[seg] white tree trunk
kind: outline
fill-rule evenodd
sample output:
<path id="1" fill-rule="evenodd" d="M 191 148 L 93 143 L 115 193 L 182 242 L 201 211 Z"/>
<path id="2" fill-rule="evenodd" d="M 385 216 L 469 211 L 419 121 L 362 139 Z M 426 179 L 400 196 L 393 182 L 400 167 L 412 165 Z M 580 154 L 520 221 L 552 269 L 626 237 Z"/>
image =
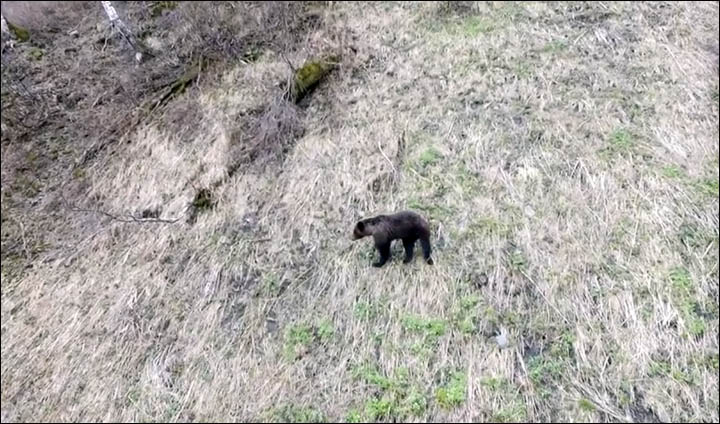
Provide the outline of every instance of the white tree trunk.
<path id="1" fill-rule="evenodd" d="M 144 54 L 150 54 L 147 48 L 142 43 L 137 40 L 123 20 L 122 20 L 110 1 L 100 1 L 107 15 L 112 27 L 118 31 L 121 35 L 136 52 L 136 56 L 135 57 L 138 62 L 141 62 Z"/>
<path id="2" fill-rule="evenodd" d="M 16 36 L 10 29 L 8 24 L 3 15 L 0 12 L 0 30 L 3 34 L 7 34 L 8 38 L 6 42 L 0 47 L 4 53 L 5 47 L 13 48 L 15 44 Z"/>
<path id="3" fill-rule="evenodd" d="M 7 23 L 3 15 L 0 12 L 0 31 L 3 33 L 10 34 L 9 28 Z"/>
<path id="4" fill-rule="evenodd" d="M 101 1 L 101 3 L 111 23 L 115 23 L 115 21 L 120 21 L 119 16 L 116 11 L 112 5 L 110 1 Z"/>

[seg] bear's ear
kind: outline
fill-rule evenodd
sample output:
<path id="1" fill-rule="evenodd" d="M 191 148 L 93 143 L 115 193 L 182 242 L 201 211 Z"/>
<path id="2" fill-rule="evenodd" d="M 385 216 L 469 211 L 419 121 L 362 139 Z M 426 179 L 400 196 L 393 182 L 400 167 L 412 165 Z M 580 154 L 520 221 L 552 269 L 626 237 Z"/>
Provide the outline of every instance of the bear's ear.
<path id="1" fill-rule="evenodd" d="M 364 231 L 364 222 L 362 221 L 358 221 L 356 225 L 356 228 L 360 231 Z"/>

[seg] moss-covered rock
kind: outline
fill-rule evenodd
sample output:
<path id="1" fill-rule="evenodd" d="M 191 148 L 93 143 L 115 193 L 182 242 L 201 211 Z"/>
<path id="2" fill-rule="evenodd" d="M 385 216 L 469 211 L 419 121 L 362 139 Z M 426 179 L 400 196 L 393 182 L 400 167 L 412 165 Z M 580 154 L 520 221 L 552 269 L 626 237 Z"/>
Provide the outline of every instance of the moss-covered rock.
<path id="1" fill-rule="evenodd" d="M 308 62 L 296 71 L 294 80 L 294 84 L 291 89 L 291 94 L 293 101 L 298 102 L 307 94 L 332 70 L 336 67 L 339 60 L 338 56 L 330 56 L 323 59 Z"/>
<path id="2" fill-rule="evenodd" d="M 27 42 L 30 38 L 30 34 L 28 30 L 20 26 L 14 24 L 10 22 L 7 22 L 9 31 L 16 37 L 18 41 L 23 42 Z"/>

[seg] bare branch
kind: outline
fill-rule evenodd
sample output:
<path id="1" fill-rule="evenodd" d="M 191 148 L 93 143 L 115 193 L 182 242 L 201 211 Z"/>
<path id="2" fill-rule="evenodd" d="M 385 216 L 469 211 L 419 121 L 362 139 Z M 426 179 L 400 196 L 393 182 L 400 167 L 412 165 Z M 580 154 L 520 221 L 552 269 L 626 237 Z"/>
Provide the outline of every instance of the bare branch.
<path id="1" fill-rule="evenodd" d="M 100 209 L 92 209 L 80 208 L 68 202 L 64 195 L 61 192 L 60 196 L 66 208 L 67 209 L 72 212 L 91 213 L 102 215 L 116 221 L 130 223 L 130 222 L 139 223 L 156 223 L 173 224 L 181 220 L 189 208 L 187 206 L 179 217 L 173 219 L 155 218 L 148 218 L 138 217 L 131 214 L 115 215 Z"/>

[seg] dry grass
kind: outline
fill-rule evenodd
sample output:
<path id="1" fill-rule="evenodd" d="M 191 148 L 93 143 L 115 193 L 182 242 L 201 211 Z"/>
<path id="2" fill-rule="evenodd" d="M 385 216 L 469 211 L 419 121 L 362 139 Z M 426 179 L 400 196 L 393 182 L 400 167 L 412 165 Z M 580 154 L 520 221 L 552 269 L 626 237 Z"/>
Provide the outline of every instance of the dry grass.
<path id="1" fill-rule="evenodd" d="M 92 232 L 79 230 L 63 256 L 40 258 L 18 277 L 10 278 L 2 266 L 2 420 L 7 421 L 273 420 L 546 421 L 718 421 L 718 3 L 523 3 L 474 4 L 464 10 L 446 9 L 443 3 L 334 4 L 331 21 L 345 28 L 356 54 L 315 93 L 300 118 L 305 131 L 280 164 L 242 169 L 213 191 L 214 207 L 199 215 L 194 224 L 144 225 L 108 222 Z M 266 103 L 275 83 L 287 75 L 285 59 L 267 51 L 257 62 L 240 64 L 199 94 L 201 123 L 190 140 L 174 129 L 151 125 L 138 131 L 125 148 L 86 169 L 90 185 L 84 194 L 110 211 L 136 213 L 152 207 L 164 218 L 180 217 L 196 191 L 225 177 L 238 118 Z M 381 270 L 369 266 L 375 253 L 369 243 L 348 240 L 357 218 L 405 208 L 422 211 L 433 224 L 435 267 L 418 260 L 403 267 L 396 247 L 394 260 Z M 508 346 L 501 350 L 491 336 L 506 331 Z M 289 59 L 298 64 L 307 56 L 301 50 Z M 316 45 L 330 42 L 318 34 Z"/>

